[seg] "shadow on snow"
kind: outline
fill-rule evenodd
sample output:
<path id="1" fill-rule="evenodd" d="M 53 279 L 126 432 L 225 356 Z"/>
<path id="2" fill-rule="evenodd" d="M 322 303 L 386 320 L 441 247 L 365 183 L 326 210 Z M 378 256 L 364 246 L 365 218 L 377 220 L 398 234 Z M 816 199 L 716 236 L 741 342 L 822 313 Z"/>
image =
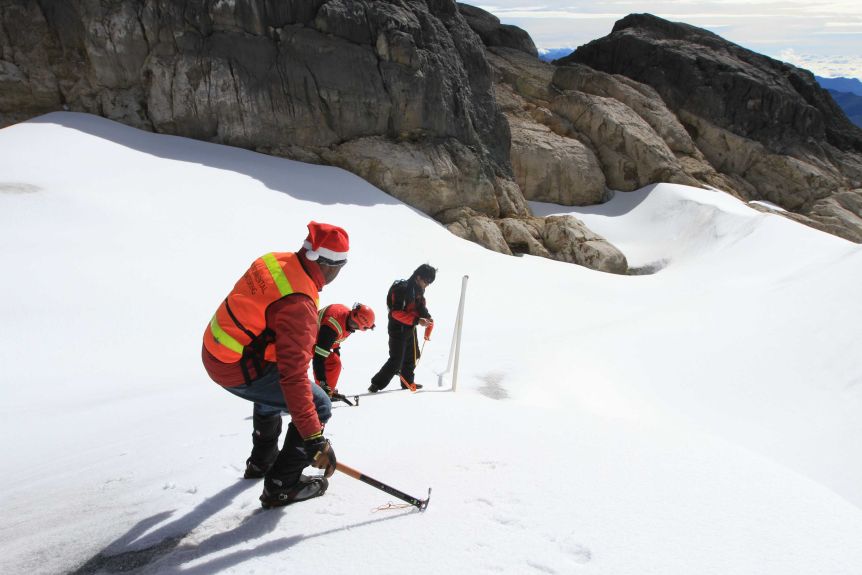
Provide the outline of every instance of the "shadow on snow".
<path id="1" fill-rule="evenodd" d="M 256 540 L 274 530 L 290 508 L 267 510 L 257 508 L 235 525 L 194 544 L 181 544 L 184 539 L 207 520 L 228 507 L 234 498 L 250 488 L 260 486 L 259 482 L 241 479 L 205 500 L 188 513 L 149 533 L 150 529 L 169 518 L 173 512 L 169 511 L 156 514 L 140 521 L 77 569 L 71 571 L 69 575 L 93 575 L 99 573 L 125 573 L 141 569 L 161 560 L 158 573 L 207 574 L 217 572 L 253 559 L 285 551 L 303 541 L 400 517 L 416 511 L 410 510 L 398 514 L 351 524 L 315 533 L 295 535 L 272 540 L 236 551 L 193 566 L 182 566 L 213 554 L 219 554 L 233 547 Z M 140 546 L 145 541 L 155 541 L 147 546 Z"/>
<path id="2" fill-rule="evenodd" d="M 184 137 L 152 133 L 134 128 L 97 116 L 81 113 L 61 112 L 42 115 L 25 123 L 56 124 L 154 156 L 177 161 L 193 163 L 242 174 L 257 180 L 271 190 L 286 194 L 296 199 L 323 204 L 344 204 L 362 206 L 388 205 L 401 204 L 398 200 L 384 193 L 352 173 L 339 168 L 318 166 L 263 154 L 232 146 L 201 141 Z M 285 162 L 294 164 L 287 170 Z"/>

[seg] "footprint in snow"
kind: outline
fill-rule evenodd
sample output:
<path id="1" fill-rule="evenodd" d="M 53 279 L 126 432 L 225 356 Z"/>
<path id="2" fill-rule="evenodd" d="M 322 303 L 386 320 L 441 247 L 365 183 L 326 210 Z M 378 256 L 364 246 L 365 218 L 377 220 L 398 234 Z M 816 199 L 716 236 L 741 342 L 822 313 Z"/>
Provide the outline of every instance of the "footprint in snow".
<path id="1" fill-rule="evenodd" d="M 579 544 L 569 544 L 568 547 L 563 550 L 568 553 L 575 562 L 581 564 L 585 564 L 591 561 L 592 555 L 590 549 Z"/>
<path id="2" fill-rule="evenodd" d="M 555 569 L 532 560 L 526 560 L 527 565 L 535 570 L 543 573 L 556 574 L 557 572 Z"/>
<path id="3" fill-rule="evenodd" d="M 551 536 L 550 540 L 558 544 L 561 551 L 577 564 L 585 564 L 591 561 L 592 557 L 592 553 L 589 548 L 579 543 L 565 539 L 561 541 Z"/>
<path id="4" fill-rule="evenodd" d="M 479 393 L 491 399 L 498 400 L 509 399 L 509 394 L 505 387 L 502 385 L 505 375 L 499 372 L 490 372 L 477 377 L 483 382 L 483 386 L 476 389 Z"/>
<path id="5" fill-rule="evenodd" d="M 502 525 L 509 527 L 517 527 L 523 529 L 524 527 L 522 523 L 518 519 L 514 517 L 501 515 L 497 515 L 493 517 L 494 521 Z"/>

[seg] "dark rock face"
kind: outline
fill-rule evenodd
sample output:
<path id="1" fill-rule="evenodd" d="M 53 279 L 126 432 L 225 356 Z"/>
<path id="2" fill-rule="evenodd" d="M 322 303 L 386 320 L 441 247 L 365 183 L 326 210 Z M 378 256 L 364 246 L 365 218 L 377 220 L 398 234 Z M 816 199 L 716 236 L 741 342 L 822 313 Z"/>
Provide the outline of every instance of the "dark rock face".
<path id="1" fill-rule="evenodd" d="M 533 41 L 524 29 L 511 25 L 501 24 L 500 19 L 485 10 L 466 4 L 458 3 L 458 9 L 465 18 L 470 27 L 479 35 L 485 45 L 489 47 L 499 47 L 516 49 L 538 58 L 538 51 Z"/>
<path id="2" fill-rule="evenodd" d="M 836 227 L 835 217 L 823 218 L 823 203 L 837 193 L 862 194 L 862 130 L 852 124 L 827 92 L 818 85 L 812 73 L 746 50 L 709 32 L 684 24 L 669 22 L 648 14 L 633 14 L 617 22 L 611 34 L 577 49 L 572 55 L 555 62 L 562 66 L 576 62 L 610 74 L 619 74 L 652 87 L 682 123 L 705 158 L 731 185 L 730 191 L 745 199 L 765 199 L 814 220 L 813 225 L 834 232 L 846 226 L 854 231 L 839 234 L 853 240 L 862 230 L 862 214 L 843 209 L 844 220 Z"/>
<path id="3" fill-rule="evenodd" d="M 361 137 L 380 136 L 396 140 L 453 138 L 478 150 L 488 177 L 508 173 L 507 127 L 492 97 L 490 75 L 480 42 L 459 15 L 453 1 L 282 0 L 239 0 L 228 2 L 161 0 L 117 2 L 109 0 L 3 0 L 0 11 L 3 24 L 0 39 L 0 125 L 61 108 L 98 114 L 142 128 L 260 150 L 288 151 L 295 146 L 313 152 Z"/>
<path id="4" fill-rule="evenodd" d="M 812 138 L 827 142 L 841 150 L 862 152 L 862 133 L 849 123 L 835 103 L 819 85 L 811 73 L 739 47 L 710 32 L 686 24 L 669 22 L 648 14 L 635 14 L 618 21 L 609 36 L 582 46 L 558 63 L 578 62 L 606 72 L 621 74 L 654 87 L 670 107 L 714 120 L 717 125 L 734 133 L 760 142 L 772 151 L 780 153 L 801 140 Z"/>

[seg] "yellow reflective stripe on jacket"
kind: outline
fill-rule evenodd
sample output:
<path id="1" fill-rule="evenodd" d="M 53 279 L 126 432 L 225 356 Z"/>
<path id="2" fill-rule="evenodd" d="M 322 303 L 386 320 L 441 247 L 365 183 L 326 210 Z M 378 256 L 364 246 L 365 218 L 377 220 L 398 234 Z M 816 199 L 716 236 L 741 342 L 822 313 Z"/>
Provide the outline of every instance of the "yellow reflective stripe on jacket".
<path id="1" fill-rule="evenodd" d="M 243 355 L 244 346 L 222 329 L 217 320 L 216 316 L 214 315 L 211 321 L 210 326 L 211 332 L 214 339 L 217 343 L 240 355 Z"/>
<path id="2" fill-rule="evenodd" d="M 281 295 L 284 296 L 288 295 L 294 292 L 293 288 L 286 276 L 280 264 L 273 253 L 269 253 L 261 257 L 267 267 L 273 280 L 278 288 Z"/>
<path id="3" fill-rule="evenodd" d="M 301 294 L 312 299 L 316 310 L 319 306 L 319 289 L 316 282 L 302 266 L 299 255 L 291 252 L 272 252 L 256 258 L 216 311 L 215 319 L 211 321 L 204 333 L 204 346 L 215 358 L 224 363 L 235 363 L 241 358 L 245 349 L 243 342 L 255 340 L 266 327 L 266 308 L 277 300 L 295 294 Z M 262 351 L 263 358 L 269 361 L 276 361 L 275 345 L 269 344 Z M 243 305 L 237 307 L 235 317 L 228 309 L 228 302 L 235 297 L 243 299 Z"/>
<path id="4" fill-rule="evenodd" d="M 325 349 L 318 346 L 315 346 L 314 350 L 316 354 L 321 356 L 325 358 L 329 356 L 331 352 L 330 351 Z"/>
<path id="5" fill-rule="evenodd" d="M 335 329 L 339 337 L 343 336 L 343 330 L 341 326 L 337 320 L 333 317 L 329 317 L 328 320 L 332 325 Z"/>

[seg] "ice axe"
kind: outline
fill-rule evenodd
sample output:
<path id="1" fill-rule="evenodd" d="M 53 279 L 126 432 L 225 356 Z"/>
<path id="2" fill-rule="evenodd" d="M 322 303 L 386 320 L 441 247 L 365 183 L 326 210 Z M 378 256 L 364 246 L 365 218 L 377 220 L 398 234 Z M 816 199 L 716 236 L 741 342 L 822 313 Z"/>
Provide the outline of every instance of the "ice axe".
<path id="1" fill-rule="evenodd" d="M 357 470 L 337 461 L 336 466 L 337 470 L 353 478 L 361 481 L 371 486 L 410 504 L 421 511 L 426 509 L 430 500 L 431 488 L 428 489 L 428 497 L 423 500 L 418 499 L 402 492 L 386 484 L 361 473 Z"/>
<path id="2" fill-rule="evenodd" d="M 358 405 L 358 396 L 354 396 L 355 404 L 348 399 L 345 395 L 338 393 L 333 392 L 331 396 L 332 400 L 342 401 L 350 406 L 354 406 Z"/>

